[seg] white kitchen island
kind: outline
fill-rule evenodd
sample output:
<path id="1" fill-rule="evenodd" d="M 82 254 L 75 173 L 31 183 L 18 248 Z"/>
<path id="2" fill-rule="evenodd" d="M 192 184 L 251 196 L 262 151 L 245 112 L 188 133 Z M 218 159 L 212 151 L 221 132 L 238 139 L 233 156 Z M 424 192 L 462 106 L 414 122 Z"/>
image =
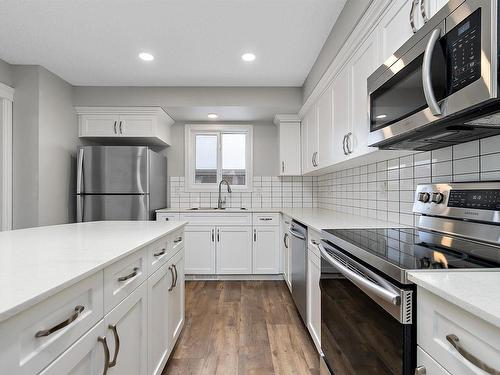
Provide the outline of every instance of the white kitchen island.
<path id="1" fill-rule="evenodd" d="M 11 374 L 104 374 L 160 374 L 184 324 L 184 222 L 90 222 L 25 229 L 0 233 L 0 263 L 2 267 L 0 274 L 0 360 L 3 372 Z"/>

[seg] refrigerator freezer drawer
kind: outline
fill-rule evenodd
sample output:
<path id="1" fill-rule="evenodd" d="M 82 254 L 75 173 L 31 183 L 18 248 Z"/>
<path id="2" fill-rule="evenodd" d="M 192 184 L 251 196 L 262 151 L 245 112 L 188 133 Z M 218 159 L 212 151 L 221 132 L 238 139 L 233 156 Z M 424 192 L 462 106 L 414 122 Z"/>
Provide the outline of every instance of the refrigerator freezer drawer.
<path id="1" fill-rule="evenodd" d="M 149 205 L 149 195 L 77 195 L 77 218 L 78 222 L 113 220 L 150 220 Z"/>

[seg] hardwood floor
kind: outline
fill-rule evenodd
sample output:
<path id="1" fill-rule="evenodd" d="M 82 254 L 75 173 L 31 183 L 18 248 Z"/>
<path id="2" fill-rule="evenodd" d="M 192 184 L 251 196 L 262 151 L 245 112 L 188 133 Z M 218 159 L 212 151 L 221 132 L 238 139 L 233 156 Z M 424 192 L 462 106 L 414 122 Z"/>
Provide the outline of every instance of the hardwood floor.
<path id="1" fill-rule="evenodd" d="M 210 375 L 214 374 L 241 375 L 266 375 L 319 374 L 319 356 L 296 310 L 286 284 L 281 281 L 186 281 L 186 322 L 180 338 L 164 370 L 162 375 Z"/>

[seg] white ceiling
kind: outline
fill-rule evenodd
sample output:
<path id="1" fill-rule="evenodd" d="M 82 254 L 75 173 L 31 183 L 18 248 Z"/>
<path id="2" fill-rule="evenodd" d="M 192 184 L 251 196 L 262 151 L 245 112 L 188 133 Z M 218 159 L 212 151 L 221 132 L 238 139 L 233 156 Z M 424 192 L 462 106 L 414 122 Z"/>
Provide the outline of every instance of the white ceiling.
<path id="1" fill-rule="evenodd" d="M 74 85 L 137 85 L 204 86 L 301 86 L 344 5 L 346 0 L 87 0 L 36 0 L 32 1 L 2 0 L 0 4 L 0 58 L 12 64 L 33 64 L 42 65 Z M 257 60 L 251 64 L 243 62 L 240 57 L 247 50 L 257 54 Z M 155 55 L 155 61 L 146 63 L 136 57 L 143 50 Z"/>

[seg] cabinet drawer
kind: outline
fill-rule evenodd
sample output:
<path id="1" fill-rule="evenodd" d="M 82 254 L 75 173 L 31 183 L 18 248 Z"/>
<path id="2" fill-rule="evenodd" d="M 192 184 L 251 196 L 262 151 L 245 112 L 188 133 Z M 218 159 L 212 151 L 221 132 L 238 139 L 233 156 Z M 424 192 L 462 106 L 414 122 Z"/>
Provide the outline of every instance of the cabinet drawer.
<path id="1" fill-rule="evenodd" d="M 248 213 L 201 213 L 180 213 L 180 221 L 186 221 L 190 224 L 195 225 L 226 226 L 252 225 L 252 214 Z"/>
<path id="2" fill-rule="evenodd" d="M 279 217 L 280 213 L 254 213 L 253 216 L 253 225 L 256 226 L 278 226 L 280 222 Z"/>
<path id="3" fill-rule="evenodd" d="M 146 279 L 148 274 L 147 265 L 147 248 L 143 248 L 111 265 L 104 270 L 104 310 L 106 314 L 115 306 L 125 298 Z"/>
<path id="4" fill-rule="evenodd" d="M 178 213 L 160 213 L 160 212 L 156 214 L 156 221 L 179 221 L 180 219 L 180 214 Z"/>
<path id="5" fill-rule="evenodd" d="M 319 246 L 321 239 L 321 234 L 318 232 L 309 228 L 308 231 L 308 247 L 310 251 L 311 251 L 319 258 L 321 257 L 320 253 Z"/>
<path id="6" fill-rule="evenodd" d="M 148 260 L 148 275 L 151 275 L 159 269 L 167 260 L 171 254 L 169 244 L 169 238 L 170 237 L 166 236 L 148 246 L 147 252 Z"/>
<path id="7" fill-rule="evenodd" d="M 169 243 L 171 246 L 171 250 L 170 254 L 173 254 L 183 247 L 184 243 L 184 231 L 185 230 L 181 229 L 168 236 L 170 237 L 169 238 Z"/>
<path id="8" fill-rule="evenodd" d="M 425 369 L 425 373 L 429 375 L 450 375 L 450 373 L 448 372 L 433 359 L 424 351 L 419 347 L 417 347 L 417 368 L 421 367 Z"/>
<path id="9" fill-rule="evenodd" d="M 87 278 L 9 319 L 0 324 L 0 361 L 2 368 L 0 372 L 6 374 L 34 374 L 39 372 L 66 350 L 103 317 L 103 275 L 101 271 Z"/>
<path id="10" fill-rule="evenodd" d="M 446 337 L 452 338 L 448 335 L 455 335 L 463 349 L 494 369 L 500 372 L 500 328 L 492 325 L 476 316 L 467 312 L 422 288 L 418 288 L 417 297 L 417 344 L 428 353 L 442 366 L 449 372 L 453 374 L 484 374 L 485 372 L 474 365 L 457 351 Z"/>

